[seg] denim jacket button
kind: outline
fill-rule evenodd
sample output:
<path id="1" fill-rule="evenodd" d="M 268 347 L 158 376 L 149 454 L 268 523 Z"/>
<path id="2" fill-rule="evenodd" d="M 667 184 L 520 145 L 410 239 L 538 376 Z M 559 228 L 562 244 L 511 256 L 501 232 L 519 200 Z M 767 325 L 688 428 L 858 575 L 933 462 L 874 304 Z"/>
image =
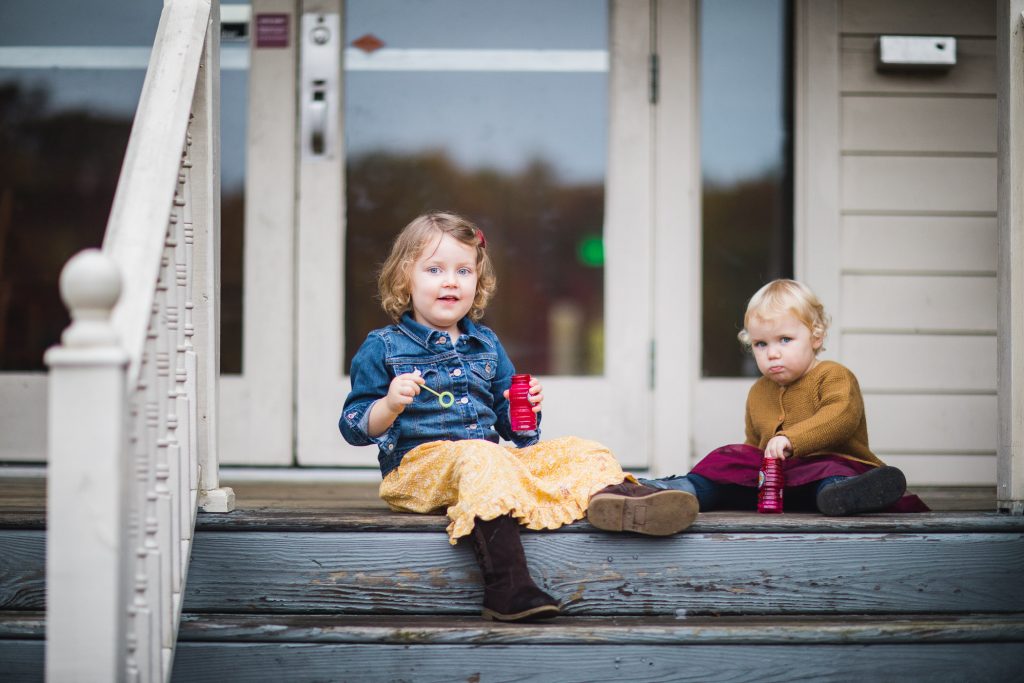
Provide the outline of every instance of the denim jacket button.
<path id="1" fill-rule="evenodd" d="M 453 376 L 457 377 L 461 376 L 462 372 L 463 371 L 459 368 L 455 368 L 452 372 Z"/>
<path id="2" fill-rule="evenodd" d="M 447 342 L 447 338 L 445 337 L 439 337 L 437 343 L 440 344 L 444 344 Z"/>
<path id="3" fill-rule="evenodd" d="M 466 404 L 469 402 L 469 398 L 467 397 L 463 397 L 460 399 L 460 403 L 462 404 Z"/>
<path id="4" fill-rule="evenodd" d="M 475 423 L 473 423 L 468 426 L 468 429 L 477 429 L 478 427 L 479 426 Z"/>

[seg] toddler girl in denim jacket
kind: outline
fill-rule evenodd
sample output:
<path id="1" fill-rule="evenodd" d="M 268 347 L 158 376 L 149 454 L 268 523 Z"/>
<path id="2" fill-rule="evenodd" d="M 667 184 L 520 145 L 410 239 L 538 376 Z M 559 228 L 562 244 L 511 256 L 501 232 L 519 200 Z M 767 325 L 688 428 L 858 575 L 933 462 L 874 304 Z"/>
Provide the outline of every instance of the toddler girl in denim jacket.
<path id="1" fill-rule="evenodd" d="M 483 617 L 508 622 L 557 616 L 558 602 L 534 584 L 527 567 L 518 527 L 554 529 L 587 516 L 592 524 L 604 530 L 669 535 L 689 526 L 697 514 L 697 500 L 691 493 L 644 488 L 622 469 L 610 451 L 599 443 L 574 437 L 540 441 L 539 428 L 544 389 L 536 379 L 531 380 L 529 399 L 538 418 L 538 431 L 513 432 L 509 416 L 509 389 L 514 368 L 495 332 L 478 322 L 497 285 L 483 233 L 466 219 L 451 213 L 429 213 L 415 219 L 398 235 L 378 280 L 382 306 L 395 323 L 371 332 L 352 359 L 352 388 L 338 423 L 343 437 L 353 445 L 377 445 L 382 477 L 379 496 L 395 511 L 426 513 L 442 509 L 448 514 L 450 543 L 469 535 L 484 579 Z M 515 446 L 498 445 L 501 437 Z"/>

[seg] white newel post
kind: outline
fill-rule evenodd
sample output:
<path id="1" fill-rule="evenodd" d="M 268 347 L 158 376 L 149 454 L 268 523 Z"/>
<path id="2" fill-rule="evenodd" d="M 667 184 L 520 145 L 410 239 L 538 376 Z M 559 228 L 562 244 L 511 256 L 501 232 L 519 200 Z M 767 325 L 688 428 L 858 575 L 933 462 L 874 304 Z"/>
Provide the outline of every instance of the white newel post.
<path id="1" fill-rule="evenodd" d="M 62 336 L 60 345 L 47 350 L 45 361 L 49 367 L 48 474 L 46 585 L 47 590 L 46 681 L 119 681 L 125 678 L 127 589 L 128 481 L 131 474 L 126 445 L 126 371 L 128 359 L 110 323 L 110 314 L 121 293 L 121 277 L 114 262 L 98 250 L 86 250 L 71 258 L 60 276 L 60 292 L 73 320 Z"/>

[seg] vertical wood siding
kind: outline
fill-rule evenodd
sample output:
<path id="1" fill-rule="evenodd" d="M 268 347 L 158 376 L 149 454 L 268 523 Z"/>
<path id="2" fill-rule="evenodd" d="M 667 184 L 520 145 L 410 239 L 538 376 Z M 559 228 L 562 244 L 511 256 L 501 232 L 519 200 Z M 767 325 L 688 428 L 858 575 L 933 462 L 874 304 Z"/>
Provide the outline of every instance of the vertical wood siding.
<path id="1" fill-rule="evenodd" d="M 996 169 L 995 4 L 990 2 L 842 0 L 840 18 L 840 227 L 841 306 L 833 334 L 841 335 L 842 360 L 859 376 L 865 395 L 872 447 L 885 461 L 904 468 L 912 484 L 993 484 L 995 479 L 996 425 Z M 952 35 L 958 39 L 958 64 L 946 73 L 878 73 L 874 66 L 875 37 L 884 34 Z"/>

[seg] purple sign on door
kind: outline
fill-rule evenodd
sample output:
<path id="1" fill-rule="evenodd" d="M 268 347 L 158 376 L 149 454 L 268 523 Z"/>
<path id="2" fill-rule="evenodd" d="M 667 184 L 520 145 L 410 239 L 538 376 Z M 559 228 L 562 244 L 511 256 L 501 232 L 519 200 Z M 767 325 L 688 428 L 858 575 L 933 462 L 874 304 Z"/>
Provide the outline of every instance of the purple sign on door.
<path id="1" fill-rule="evenodd" d="M 267 13 L 265 14 L 257 14 L 255 18 L 256 48 L 285 48 L 289 46 L 289 15 L 282 13 Z"/>

